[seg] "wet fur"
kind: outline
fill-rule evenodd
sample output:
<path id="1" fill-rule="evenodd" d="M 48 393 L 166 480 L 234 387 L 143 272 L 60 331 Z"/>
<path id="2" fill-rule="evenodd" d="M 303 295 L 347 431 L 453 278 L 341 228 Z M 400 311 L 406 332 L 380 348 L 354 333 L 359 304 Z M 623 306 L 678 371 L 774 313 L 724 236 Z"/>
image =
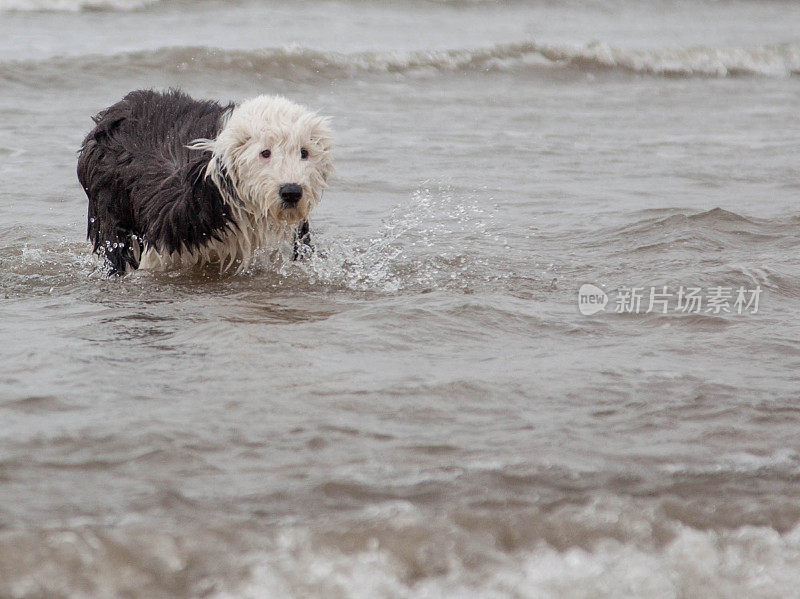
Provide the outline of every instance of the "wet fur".
<path id="1" fill-rule="evenodd" d="M 137 90 L 94 117 L 96 125 L 87 136 L 80 151 L 77 173 L 89 200 L 87 235 L 96 253 L 105 257 L 111 274 L 123 274 L 137 268 L 171 268 L 218 262 L 221 270 L 246 267 L 256 249 L 267 244 L 295 240 L 294 256 L 300 255 L 299 243 L 311 246 L 307 219 L 284 217 L 274 201 L 248 196 L 251 187 L 268 196 L 273 182 L 246 153 L 249 144 L 256 148 L 263 123 L 256 121 L 251 109 L 233 119 L 237 105 L 196 100 L 178 91 L 160 92 Z M 332 166 L 328 154 L 331 142 L 323 119 L 281 98 L 262 97 L 242 104 L 267 110 L 286 107 L 293 119 L 305 118 L 319 129 L 319 165 L 320 173 L 309 185 L 308 211 L 319 201 Z M 294 122 L 278 123 L 293 134 Z M 236 175 L 254 180 L 237 180 Z M 231 121 L 237 126 L 225 129 Z M 305 128 L 302 134 L 317 130 Z"/>

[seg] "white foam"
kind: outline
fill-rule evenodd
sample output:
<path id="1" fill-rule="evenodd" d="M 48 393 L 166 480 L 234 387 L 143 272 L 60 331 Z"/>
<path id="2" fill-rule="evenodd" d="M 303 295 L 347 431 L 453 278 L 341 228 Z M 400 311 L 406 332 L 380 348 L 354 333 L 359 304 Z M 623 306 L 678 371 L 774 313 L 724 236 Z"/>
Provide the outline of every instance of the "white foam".
<path id="1" fill-rule="evenodd" d="M 764 470 L 776 471 L 793 476 L 800 474 L 800 454 L 792 448 L 784 448 L 765 455 L 756 455 L 744 452 L 726 454 L 709 463 L 692 464 L 678 463 L 666 464 L 660 468 L 669 475 L 681 474 L 704 475 L 725 473 L 748 474 L 754 474 Z"/>
<path id="2" fill-rule="evenodd" d="M 800 72 L 800 43 L 792 43 L 746 47 L 735 47 L 721 48 L 698 46 L 685 48 L 663 49 L 627 50 L 613 47 L 603 42 L 595 42 L 584 46 L 538 46 L 537 50 L 548 59 L 558 62 L 563 62 L 583 68 L 594 68 L 626 71 L 650 75 L 724 77 L 734 75 L 755 75 L 779 77 L 787 77 Z"/>
<path id="3" fill-rule="evenodd" d="M 562 551 L 542 543 L 533 549 L 504 554 L 494 551 L 486 562 L 478 566 L 458 555 L 454 544 L 452 554 L 430 556 L 442 565 L 440 573 L 415 579 L 395 553 L 373 542 L 366 550 L 350 553 L 315 547 L 311 536 L 304 532 L 284 534 L 274 553 L 262 556 L 251 572 L 251 578 L 232 594 L 220 593 L 218 599 L 241 599 L 271 596 L 289 597 L 332 596 L 357 599 L 378 597 L 419 598 L 465 598 L 599 599 L 608 598 L 676 599 L 681 597 L 726 598 L 782 598 L 795 596 L 800 583 L 800 526 L 784 536 L 766 527 L 746 527 L 724 532 L 702 531 L 683 526 L 672 541 L 662 547 L 643 547 L 610 539 L 601 540 L 591 549 L 575 547 Z M 434 546 L 417 550 L 432 551 Z"/>
<path id="4" fill-rule="evenodd" d="M 20 11 L 77 12 L 85 10 L 135 10 L 158 2 L 161 0 L 0 0 L 0 11 Z"/>

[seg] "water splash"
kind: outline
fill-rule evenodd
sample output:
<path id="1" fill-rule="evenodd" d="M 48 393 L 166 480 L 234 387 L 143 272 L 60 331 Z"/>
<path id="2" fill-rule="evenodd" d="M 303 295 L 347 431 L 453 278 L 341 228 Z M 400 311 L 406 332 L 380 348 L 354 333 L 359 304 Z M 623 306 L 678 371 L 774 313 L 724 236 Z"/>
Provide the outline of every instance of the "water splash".
<path id="1" fill-rule="evenodd" d="M 364 240 L 347 235 L 318 235 L 316 252 L 299 262 L 281 261 L 278 265 L 278 274 L 286 280 L 300 276 L 310 285 L 365 291 L 392 293 L 408 290 L 468 289 L 498 277 L 484 248 L 502 247 L 502 239 L 493 232 L 494 212 L 479 204 L 477 198 L 458 193 L 450 186 L 426 187 L 415 190 L 408 203 L 397 206 L 383 221 L 377 233 Z"/>

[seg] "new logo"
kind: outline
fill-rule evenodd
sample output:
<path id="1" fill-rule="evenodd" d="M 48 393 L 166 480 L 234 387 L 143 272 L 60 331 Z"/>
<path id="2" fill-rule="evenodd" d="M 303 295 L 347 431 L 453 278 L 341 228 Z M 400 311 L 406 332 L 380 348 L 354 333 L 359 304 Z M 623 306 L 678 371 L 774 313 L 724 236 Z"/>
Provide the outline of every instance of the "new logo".
<path id="1" fill-rule="evenodd" d="M 583 284 L 580 288 L 578 294 L 578 307 L 581 314 L 586 316 L 595 314 L 603 310 L 608 302 L 608 295 L 600 288 L 591 284 Z"/>

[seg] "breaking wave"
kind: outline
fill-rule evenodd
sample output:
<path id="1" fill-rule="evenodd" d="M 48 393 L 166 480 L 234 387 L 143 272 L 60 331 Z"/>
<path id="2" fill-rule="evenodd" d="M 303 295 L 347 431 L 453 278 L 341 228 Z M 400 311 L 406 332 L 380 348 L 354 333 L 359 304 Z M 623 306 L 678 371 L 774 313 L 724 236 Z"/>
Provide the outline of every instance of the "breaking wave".
<path id="1" fill-rule="evenodd" d="M 0 595 L 7 597 L 67 597 L 67 585 L 87 590 L 85 596 L 167 597 L 196 596 L 230 599 L 273 597 L 394 597 L 407 599 L 456 597 L 594 599 L 623 597 L 665 599 L 680 597 L 794 597 L 800 577 L 800 526 L 780 531 L 766 524 L 731 527 L 691 527 L 670 514 L 686 505 L 679 499 L 657 504 L 610 496 L 596 498 L 583 506 L 567 504 L 545 512 L 532 508 L 511 510 L 498 515 L 479 510 L 456 509 L 440 516 L 405 501 L 384 501 L 347 517 L 331 518 L 329 523 L 282 524 L 265 529 L 256 521 L 184 527 L 180 532 L 135 523 L 119 526 L 80 525 L 63 528 L 17 529 L 0 531 L 3 549 L 0 553 Z M 161 501 L 188 502 L 181 493 L 160 494 Z"/>
<path id="2" fill-rule="evenodd" d="M 111 10 L 119 10 L 124 11 L 140 9 L 159 2 L 161 0 L 0 0 L 0 11 L 40 12 L 78 12 L 86 10 L 92 11 Z"/>
<path id="3" fill-rule="evenodd" d="M 169 0 L 0 0 L 0 11 L 31 12 L 70 12 L 93 11 L 130 11 L 145 8 L 152 5 L 165 3 Z M 491 4 L 493 0 L 429 0 L 436 3 L 453 6 L 471 6 L 485 4 Z M 195 4 L 200 0 L 191 0 L 186 4 Z"/>
<path id="4" fill-rule="evenodd" d="M 539 44 L 535 42 L 519 42 L 468 49 L 346 53 L 328 52 L 295 46 L 257 50 L 226 50 L 203 47 L 173 47 L 111 55 L 89 55 L 53 58 L 43 61 L 19 61 L 0 63 L 0 79 L 23 82 L 38 78 L 74 78 L 76 74 L 114 76 L 154 71 L 167 72 L 231 72 L 300 80 L 312 80 L 353 77 L 366 74 L 425 75 L 447 72 L 479 73 L 484 72 L 533 73 L 555 69 L 569 69 L 590 73 L 611 72 L 670 77 L 722 77 L 743 76 L 788 77 L 800 74 L 800 42 L 737 48 L 697 47 L 678 49 L 622 50 L 597 41 L 583 46 Z"/>

